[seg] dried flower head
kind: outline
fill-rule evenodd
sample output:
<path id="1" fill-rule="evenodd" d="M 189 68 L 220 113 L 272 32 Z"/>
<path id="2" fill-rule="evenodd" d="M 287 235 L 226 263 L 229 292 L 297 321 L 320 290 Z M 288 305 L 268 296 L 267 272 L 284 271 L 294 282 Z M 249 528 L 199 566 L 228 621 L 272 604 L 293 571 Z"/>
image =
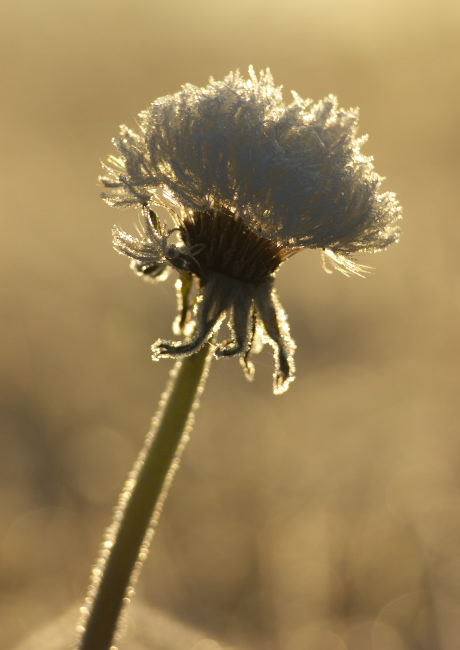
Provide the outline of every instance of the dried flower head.
<path id="1" fill-rule="evenodd" d="M 378 252 L 397 240 L 401 209 L 393 193 L 378 194 L 382 179 L 374 171 L 371 158 L 362 155 L 360 148 L 366 138 L 356 138 L 358 111 L 340 109 L 332 94 L 316 104 L 293 93 L 293 103 L 285 105 L 268 69 L 258 77 L 250 67 L 248 80 L 235 71 L 219 82 L 212 79 L 205 89 L 186 84 L 178 94 L 157 99 L 140 117 L 140 134 L 121 126 L 121 137 L 114 140 L 120 157 L 112 157 L 101 182 L 111 191 L 102 196 L 112 206 L 140 205 L 144 219 L 143 233 L 136 239 L 115 227 L 114 244 L 117 251 L 130 257 L 136 273 L 155 279 L 164 278 L 171 268 L 178 270 L 179 311 L 174 330 L 185 337 L 181 342 L 159 340 L 152 346 L 154 359 L 192 355 L 216 332 L 227 317 L 232 336 L 228 341 L 213 344 L 216 357 L 240 355 L 248 378 L 255 372 L 249 356 L 268 342 L 275 351 L 274 391 L 281 394 L 294 378 L 293 343 L 285 315 L 273 287 L 276 271 L 285 260 L 303 248 L 320 248 L 324 259 L 346 274 L 364 271 L 351 257 L 358 252 Z M 161 223 L 151 206 L 166 206 L 174 227 Z"/>

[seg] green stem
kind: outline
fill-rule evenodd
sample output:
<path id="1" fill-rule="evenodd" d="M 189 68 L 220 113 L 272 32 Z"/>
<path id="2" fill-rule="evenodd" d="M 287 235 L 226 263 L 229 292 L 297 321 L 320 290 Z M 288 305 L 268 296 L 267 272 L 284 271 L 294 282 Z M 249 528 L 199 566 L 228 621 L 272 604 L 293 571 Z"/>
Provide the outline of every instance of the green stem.
<path id="1" fill-rule="evenodd" d="M 177 363 L 171 374 L 168 386 L 162 398 L 144 447 L 121 493 L 112 524 L 106 532 L 99 559 L 92 573 L 92 581 L 84 604 L 78 630 L 81 635 L 79 650 L 110 650 L 113 646 L 123 609 L 134 592 L 134 586 L 143 561 L 147 555 L 151 539 L 165 499 L 193 424 L 194 412 L 198 405 L 199 397 L 203 390 L 211 356 L 207 344 L 197 353 Z"/>

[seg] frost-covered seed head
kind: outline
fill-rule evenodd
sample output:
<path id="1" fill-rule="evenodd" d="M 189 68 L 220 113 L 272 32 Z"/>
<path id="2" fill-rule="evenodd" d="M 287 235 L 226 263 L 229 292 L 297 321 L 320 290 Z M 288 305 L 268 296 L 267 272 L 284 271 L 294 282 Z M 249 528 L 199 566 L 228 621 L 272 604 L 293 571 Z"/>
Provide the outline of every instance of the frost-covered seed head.
<path id="1" fill-rule="evenodd" d="M 160 341 L 154 347 L 154 357 L 192 354 L 209 338 L 227 316 L 232 334 L 231 341 L 216 346 L 216 356 L 241 355 L 249 377 L 254 372 L 248 357 L 257 339 L 272 344 L 276 356 L 275 393 L 284 391 L 293 377 L 293 344 L 285 316 L 273 288 L 274 274 L 285 259 L 304 248 L 320 248 L 324 259 L 346 274 L 362 271 L 352 258 L 355 253 L 380 251 L 398 239 L 401 209 L 393 193 L 379 193 L 382 180 L 374 171 L 372 161 L 359 150 L 366 138 L 357 138 L 358 111 L 340 109 L 333 95 L 315 104 L 293 93 L 293 101 L 285 106 L 280 87 L 276 87 L 268 69 L 257 77 L 251 67 L 247 80 L 237 70 L 220 82 L 212 80 L 205 89 L 186 84 L 179 93 L 158 99 L 140 115 L 140 134 L 121 126 L 121 137 L 114 140 L 120 156 L 111 158 L 102 182 L 109 191 L 102 196 L 112 206 L 140 205 L 144 213 L 144 234 L 136 239 L 116 229 L 114 236 L 115 248 L 133 259 L 137 273 L 162 278 L 171 266 L 180 272 L 180 323 L 195 322 L 195 333 L 182 344 Z M 169 206 L 175 229 L 162 225 L 150 208 L 155 205 Z"/>

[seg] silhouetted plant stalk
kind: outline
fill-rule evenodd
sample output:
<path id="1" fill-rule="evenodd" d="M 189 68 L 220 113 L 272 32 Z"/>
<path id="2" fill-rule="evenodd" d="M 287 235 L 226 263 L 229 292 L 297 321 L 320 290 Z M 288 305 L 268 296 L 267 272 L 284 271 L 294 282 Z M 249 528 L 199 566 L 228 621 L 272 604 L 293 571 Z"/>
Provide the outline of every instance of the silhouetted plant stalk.
<path id="1" fill-rule="evenodd" d="M 252 358 L 268 342 L 274 353 L 273 392 L 281 395 L 295 378 L 294 354 L 296 346 L 274 285 L 278 269 L 292 256 L 305 249 L 320 249 L 324 267 L 327 262 L 347 275 L 367 272 L 353 259 L 356 253 L 381 251 L 398 240 L 401 206 L 392 192 L 379 193 L 382 179 L 374 170 L 372 159 L 360 153 L 366 138 L 357 137 L 358 110 L 340 108 L 333 94 L 314 104 L 293 92 L 293 102 L 287 106 L 268 69 L 257 76 L 252 66 L 246 79 L 236 70 L 220 82 L 211 79 L 205 89 L 186 84 L 179 93 L 158 99 L 140 114 L 138 134 L 125 126 L 114 140 L 119 156 L 111 156 L 101 180 L 106 189 L 103 199 L 113 207 L 138 206 L 144 219 L 136 238 L 115 226 L 113 240 L 116 251 L 129 258 L 134 273 L 153 282 L 165 279 L 171 272 L 179 273 L 176 285 L 178 308 L 172 331 L 180 340 L 158 340 L 152 345 L 153 359 L 183 359 L 176 368 L 145 447 L 121 495 L 112 526 L 108 530 L 82 614 L 80 650 L 110 650 L 124 603 L 129 600 L 192 423 L 193 413 L 207 372 L 211 337 L 214 357 L 238 357 L 248 379 L 253 380 L 255 367 Z M 231 338 L 218 341 L 219 329 L 225 321 L 229 327 Z M 168 216 L 164 224 L 152 208 L 159 206 Z"/>
<path id="2" fill-rule="evenodd" d="M 78 632 L 81 636 L 78 646 L 79 650 L 108 650 L 113 647 L 121 627 L 120 623 L 124 609 L 133 595 L 136 582 L 144 561 L 147 557 L 151 541 L 162 510 L 163 505 L 193 425 L 194 417 L 209 369 L 211 347 L 207 345 L 194 355 L 177 362 L 171 373 L 167 387 L 162 397 L 144 446 L 121 492 L 112 523 L 106 532 L 99 558 L 92 571 L 91 582 L 81 613 Z"/>

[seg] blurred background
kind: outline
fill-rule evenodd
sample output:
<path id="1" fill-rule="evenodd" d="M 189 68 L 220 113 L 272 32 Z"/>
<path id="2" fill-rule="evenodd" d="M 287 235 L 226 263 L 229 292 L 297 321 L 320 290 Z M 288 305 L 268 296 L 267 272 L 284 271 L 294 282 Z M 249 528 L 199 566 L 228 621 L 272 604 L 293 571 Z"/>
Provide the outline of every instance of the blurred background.
<path id="1" fill-rule="evenodd" d="M 258 650 L 457 650 L 460 642 L 460 348 L 459 337 L 460 5 L 457 0 L 354 0 L 335 2 L 236 0 L 228 4 L 207 0 L 166 2 L 109 0 L 5 0 L 0 9 L 1 95 L 1 141 L 0 348 L 1 452 L 0 461 L 0 648 L 9 649 L 83 600 L 90 570 L 120 487 L 139 450 L 172 363 L 150 361 L 150 343 L 169 335 L 176 304 L 172 280 L 154 287 L 139 280 L 110 246 L 113 223 L 133 232 L 137 213 L 110 209 L 100 199 L 97 177 L 121 122 L 136 127 L 136 115 L 158 96 L 176 92 L 184 82 L 205 85 L 210 75 L 219 80 L 231 70 L 270 67 L 288 102 L 291 89 L 316 101 L 333 92 L 343 107 L 361 107 L 360 133 L 370 136 L 363 153 L 374 156 L 377 171 L 388 178 L 383 189 L 396 192 L 405 210 L 401 243 L 381 254 L 360 259 L 376 268 L 366 279 L 324 274 L 318 251 L 305 251 L 280 269 L 277 286 L 297 343 L 297 380 L 283 397 L 271 395 L 272 354 L 268 349 L 256 359 L 256 382 L 248 384 L 235 360 L 215 362 L 193 433 L 139 584 L 137 602 L 234 647 Z"/>

